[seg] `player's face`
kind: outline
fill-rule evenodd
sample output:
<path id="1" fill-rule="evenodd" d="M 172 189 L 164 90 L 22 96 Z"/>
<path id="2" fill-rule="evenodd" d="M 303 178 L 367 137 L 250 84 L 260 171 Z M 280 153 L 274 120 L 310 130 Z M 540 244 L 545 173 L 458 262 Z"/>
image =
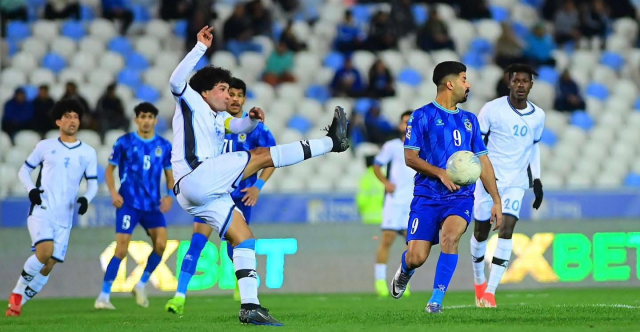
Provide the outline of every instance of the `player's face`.
<path id="1" fill-rule="evenodd" d="M 511 97 L 521 100 L 526 100 L 531 89 L 533 85 L 533 82 L 530 74 L 526 73 L 515 73 L 512 77 L 509 83 L 510 93 Z"/>
<path id="2" fill-rule="evenodd" d="M 463 72 L 458 75 L 457 81 L 454 81 L 453 95 L 455 96 L 458 103 L 462 103 L 466 102 L 470 91 L 470 84 L 467 80 L 466 72 Z"/>
<path id="3" fill-rule="evenodd" d="M 154 114 L 142 112 L 135 119 L 135 121 L 138 126 L 139 131 L 143 133 L 149 133 L 154 130 L 154 129 L 157 124 L 158 120 Z"/>
<path id="4" fill-rule="evenodd" d="M 228 103 L 230 98 L 229 93 L 229 84 L 225 83 L 219 83 L 214 86 L 212 90 L 202 92 L 202 96 L 207 103 L 211 108 L 213 110 L 217 112 L 222 112 L 227 110 Z"/>
<path id="5" fill-rule="evenodd" d="M 77 132 L 79 128 L 80 121 L 78 113 L 71 111 L 64 114 L 61 119 L 56 120 L 56 125 L 59 126 L 61 131 L 66 135 L 70 136 L 74 136 Z"/>
<path id="6" fill-rule="evenodd" d="M 230 88 L 229 93 L 230 98 L 227 112 L 234 116 L 242 112 L 242 108 L 246 101 L 245 95 L 242 89 L 238 89 Z"/>
<path id="7" fill-rule="evenodd" d="M 410 120 L 410 115 L 405 115 L 407 116 L 403 116 L 399 125 L 399 130 L 402 135 L 404 135 L 406 131 L 408 124 L 409 118 Z"/>

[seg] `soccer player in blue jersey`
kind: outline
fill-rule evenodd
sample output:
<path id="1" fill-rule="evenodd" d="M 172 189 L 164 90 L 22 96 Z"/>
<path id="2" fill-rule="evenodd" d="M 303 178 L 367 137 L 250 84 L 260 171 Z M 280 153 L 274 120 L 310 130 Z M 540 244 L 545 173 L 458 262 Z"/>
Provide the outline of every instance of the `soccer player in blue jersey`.
<path id="1" fill-rule="evenodd" d="M 173 200 L 173 191 L 174 181 L 171 164 L 171 143 L 154 133 L 157 122 L 158 109 L 150 103 L 142 103 L 134 108 L 136 116 L 135 120 L 139 130 L 124 135 L 118 139 L 114 145 L 106 172 L 106 180 L 116 210 L 116 247 L 114 256 L 106 268 L 102 290 L 95 304 L 95 309 L 115 309 L 110 300 L 111 287 L 117 275 L 121 260 L 126 257 L 131 236 L 136 225 L 140 224 L 151 238 L 153 245 L 153 250 L 149 256 L 142 277 L 133 290 L 137 304 L 145 308 L 149 305 L 145 290 L 146 285 L 151 275 L 161 261 L 167 239 L 166 221 L 163 214 L 170 210 Z M 119 168 L 120 188 L 116 190 L 113 174 L 114 169 Z M 162 172 L 166 178 L 166 194 L 162 199 L 161 180 Z"/>
<path id="2" fill-rule="evenodd" d="M 446 173 L 445 169 L 448 158 L 456 152 L 464 150 L 474 152 L 480 160 L 482 167 L 481 179 L 494 203 L 492 210 L 492 221 L 497 229 L 502 221 L 502 208 L 492 165 L 487 155 L 487 149 L 484 144 L 476 115 L 457 108 L 457 103 L 465 103 L 471 86 L 466 79 L 466 66 L 458 62 L 449 61 L 438 64 L 434 69 L 433 80 L 437 87 L 437 96 L 435 101 L 416 110 L 409 121 L 405 137 L 405 163 L 416 171 L 414 197 L 412 201 L 407 233 L 408 249 L 402 254 L 400 266 L 391 284 L 392 296 L 397 299 L 402 296 L 414 271 L 425 262 L 433 245 L 441 243 L 441 253 L 437 264 L 433 293 L 425 310 L 429 313 L 440 313 L 442 309 L 442 302 L 457 265 L 458 259 L 458 243 L 470 222 L 473 208 L 475 184 L 461 187 L 453 183 Z"/>

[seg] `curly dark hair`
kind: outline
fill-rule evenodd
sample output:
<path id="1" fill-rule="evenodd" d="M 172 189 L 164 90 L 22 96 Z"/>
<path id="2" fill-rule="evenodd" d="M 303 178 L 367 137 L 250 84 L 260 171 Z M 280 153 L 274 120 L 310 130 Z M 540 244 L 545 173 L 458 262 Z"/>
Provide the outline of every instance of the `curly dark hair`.
<path id="1" fill-rule="evenodd" d="M 159 111 L 153 104 L 146 102 L 145 102 L 138 104 L 134 109 L 134 111 L 137 118 L 142 113 L 150 113 L 154 115 L 156 118 L 159 112 Z"/>
<path id="2" fill-rule="evenodd" d="M 212 90 L 214 86 L 220 83 L 224 83 L 231 84 L 232 79 L 230 71 L 222 68 L 209 65 L 197 71 L 191 78 L 189 82 L 192 89 L 199 93 L 205 91 Z"/>
<path id="3" fill-rule="evenodd" d="M 527 64 L 514 64 L 509 66 L 505 69 L 505 73 L 508 74 L 509 79 L 512 79 L 515 74 L 518 73 L 525 73 L 530 75 L 532 80 L 535 76 L 539 76 L 535 69 L 531 66 Z"/>
<path id="4" fill-rule="evenodd" d="M 80 120 L 81 120 L 85 112 L 84 106 L 82 104 L 78 99 L 74 98 L 66 98 L 58 101 L 54 106 L 51 111 L 51 117 L 54 121 L 61 119 L 67 113 L 77 113 Z"/>

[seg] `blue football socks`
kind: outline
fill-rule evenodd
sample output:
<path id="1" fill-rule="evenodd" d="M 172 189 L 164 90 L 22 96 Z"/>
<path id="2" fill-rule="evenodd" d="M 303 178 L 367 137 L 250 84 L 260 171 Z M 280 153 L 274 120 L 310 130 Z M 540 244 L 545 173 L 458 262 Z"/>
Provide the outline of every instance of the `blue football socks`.
<path id="1" fill-rule="evenodd" d="M 185 297 L 188 287 L 189 281 L 195 273 L 198 260 L 203 249 L 208 241 L 205 235 L 198 233 L 194 233 L 192 237 L 191 244 L 183 260 L 178 281 L 176 296 Z"/>
<path id="2" fill-rule="evenodd" d="M 434 281 L 434 290 L 431 298 L 428 303 L 437 303 L 441 305 L 446 292 L 455 271 L 457 265 L 458 259 L 458 254 L 451 254 L 441 253 L 438 261 L 436 269 L 436 273 Z"/>

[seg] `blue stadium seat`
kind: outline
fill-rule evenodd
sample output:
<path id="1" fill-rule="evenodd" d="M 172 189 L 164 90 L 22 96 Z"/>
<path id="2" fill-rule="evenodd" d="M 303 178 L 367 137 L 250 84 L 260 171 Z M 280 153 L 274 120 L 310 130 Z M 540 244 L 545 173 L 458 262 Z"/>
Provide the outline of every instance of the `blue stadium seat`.
<path id="1" fill-rule="evenodd" d="M 248 99 L 254 99 L 256 98 L 256 94 L 251 90 L 249 88 L 246 92 L 245 98 L 246 97 Z"/>
<path id="2" fill-rule="evenodd" d="M 30 26 L 26 23 L 18 21 L 12 21 L 7 24 L 6 37 L 7 39 L 12 41 L 19 42 L 31 36 Z"/>
<path id="3" fill-rule="evenodd" d="M 605 52 L 604 54 L 603 52 L 601 59 L 600 58 L 600 63 L 611 68 L 616 71 L 620 71 L 624 66 L 625 62 L 623 57 L 620 55 L 616 53 L 612 52 Z"/>
<path id="4" fill-rule="evenodd" d="M 41 66 L 48 69 L 57 74 L 64 69 L 67 65 L 66 60 L 60 55 L 56 53 L 48 53 L 42 58 Z"/>
<path id="5" fill-rule="evenodd" d="M 272 26 L 272 36 L 273 40 L 277 41 L 280 40 L 281 35 L 284 29 L 284 26 L 279 22 L 274 22 Z"/>
<path id="6" fill-rule="evenodd" d="M 344 54 L 337 52 L 333 51 L 329 53 L 325 56 L 324 62 L 324 66 L 336 70 L 336 71 L 340 69 L 344 66 L 345 58 Z"/>
<path id="7" fill-rule="evenodd" d="M 503 7 L 497 6 L 490 6 L 490 10 L 493 21 L 494 20 L 501 23 L 509 19 L 510 13 L 509 15 L 509 10 Z"/>
<path id="8" fill-rule="evenodd" d="M 487 54 L 491 53 L 493 47 L 490 41 L 487 40 L 483 38 L 475 38 L 471 41 L 470 46 L 470 50 L 473 52 L 481 54 Z"/>
<path id="9" fill-rule="evenodd" d="M 119 36 L 114 38 L 110 41 L 109 42 L 107 46 L 108 50 L 118 53 L 124 57 L 127 57 L 129 54 L 133 52 L 133 48 L 129 40 L 126 38 Z"/>
<path id="10" fill-rule="evenodd" d="M 61 31 L 62 35 L 72 39 L 76 41 L 80 41 L 81 39 L 85 37 L 86 33 L 84 25 L 80 22 L 76 21 L 66 21 L 63 25 Z"/>
<path id="11" fill-rule="evenodd" d="M 420 85 L 422 81 L 422 78 L 419 72 L 414 69 L 410 68 L 407 68 L 402 70 L 399 74 L 397 78 L 399 82 L 401 82 L 405 83 L 414 87 L 416 87 Z"/>
<path id="12" fill-rule="evenodd" d="M 312 125 L 311 121 L 304 117 L 299 115 L 295 115 L 289 119 L 287 126 L 289 126 L 288 127 L 298 131 L 303 134 L 305 134 L 311 129 L 313 125 Z"/>
<path id="13" fill-rule="evenodd" d="M 188 22 L 185 20 L 180 20 L 175 23 L 173 31 L 175 35 L 184 38 L 186 37 L 188 28 Z"/>
<path id="14" fill-rule="evenodd" d="M 141 83 L 141 79 L 139 71 L 130 69 L 131 68 L 124 68 L 119 74 L 117 80 L 119 84 L 121 84 L 129 86 L 129 87 L 134 89 L 138 87 Z"/>
<path id="15" fill-rule="evenodd" d="M 636 111 L 640 111 L 640 96 L 636 101 L 634 105 L 634 108 Z"/>
<path id="16" fill-rule="evenodd" d="M 27 86 L 23 86 L 23 88 L 25 91 L 27 99 L 31 101 L 32 100 L 33 100 L 37 97 L 38 93 L 38 87 L 33 85 L 25 85 Z"/>
<path id="17" fill-rule="evenodd" d="M 135 52 L 129 55 L 126 60 L 126 67 L 135 70 L 144 71 L 149 68 L 149 62 L 142 54 Z"/>
<path id="18" fill-rule="evenodd" d="M 640 188 L 640 174 L 633 173 L 629 173 L 631 174 L 628 174 L 624 181 L 625 185 L 625 186 L 635 188 Z"/>
<path id="19" fill-rule="evenodd" d="M 91 6 L 85 5 L 81 5 L 81 14 L 80 12 L 81 20 L 84 21 L 90 21 L 95 19 L 95 14 Z"/>
<path id="20" fill-rule="evenodd" d="M 159 91 L 153 87 L 149 85 L 142 85 L 137 88 L 136 93 L 136 98 L 150 103 L 155 103 L 159 100 L 161 96 Z"/>
<path id="21" fill-rule="evenodd" d="M 462 60 L 464 61 L 461 61 L 467 65 L 467 66 L 475 69 L 479 69 L 483 68 L 486 64 L 486 63 L 482 55 L 479 53 L 474 52 L 470 50 L 470 51 L 465 54 Z"/>
<path id="22" fill-rule="evenodd" d="M 587 86 L 586 93 L 587 95 L 598 99 L 602 101 L 604 101 L 608 98 L 609 94 L 607 87 L 601 84 L 597 83 L 592 83 Z"/>
<path id="23" fill-rule="evenodd" d="M 594 121 L 590 116 L 589 114 L 584 111 L 577 111 L 572 114 L 571 119 L 571 124 L 576 126 L 586 131 L 589 131 L 594 125 Z"/>
<path id="24" fill-rule="evenodd" d="M 540 142 L 550 147 L 552 147 L 556 145 L 558 141 L 558 137 L 557 136 L 554 132 L 547 128 L 546 127 L 543 131 Z"/>
<path id="25" fill-rule="evenodd" d="M 209 64 L 209 60 L 206 55 L 200 58 L 200 59 L 197 63 L 194 69 L 197 71 L 203 68 Z"/>
<path id="26" fill-rule="evenodd" d="M 372 14 L 372 7 L 373 6 L 369 5 L 355 4 L 357 5 L 353 5 L 350 9 L 352 13 L 354 19 L 358 22 L 362 24 L 368 24 L 370 21 Z"/>
<path id="27" fill-rule="evenodd" d="M 512 29 L 513 29 L 516 35 L 522 39 L 526 39 L 530 34 L 530 29 L 526 26 L 518 22 L 514 22 L 512 25 Z"/>
<path id="28" fill-rule="evenodd" d="M 134 15 L 134 22 L 142 23 L 146 23 L 147 22 L 151 19 L 151 15 L 148 10 L 146 6 L 139 4 L 135 4 L 130 7 L 130 8 Z"/>
<path id="29" fill-rule="evenodd" d="M 7 43 L 8 50 L 8 54 L 10 57 L 14 55 L 19 52 L 20 48 L 18 42 L 12 41 L 13 40 L 8 40 Z"/>
<path id="30" fill-rule="evenodd" d="M 367 114 L 370 110 L 376 103 L 376 101 L 372 99 L 366 98 L 361 98 L 363 99 L 358 99 L 355 104 L 354 109 L 357 113 L 362 115 Z"/>
<path id="31" fill-rule="evenodd" d="M 328 101 L 331 97 L 331 94 L 329 90 L 326 86 L 320 85 L 311 85 L 307 90 L 305 94 L 306 97 L 309 98 L 316 100 L 319 102 L 323 104 Z"/>
<path id="32" fill-rule="evenodd" d="M 412 10 L 413 16 L 415 21 L 418 26 L 422 26 L 428 19 L 428 11 L 426 6 L 421 4 L 415 4 L 412 6 Z"/>
<path id="33" fill-rule="evenodd" d="M 539 8 L 544 4 L 544 0 L 521 0 L 522 3 L 536 8 Z"/>
<path id="34" fill-rule="evenodd" d="M 538 71 L 539 75 L 538 80 L 542 81 L 547 82 L 552 85 L 555 86 L 558 82 L 560 75 L 555 69 L 555 68 L 547 66 L 542 66 Z"/>

